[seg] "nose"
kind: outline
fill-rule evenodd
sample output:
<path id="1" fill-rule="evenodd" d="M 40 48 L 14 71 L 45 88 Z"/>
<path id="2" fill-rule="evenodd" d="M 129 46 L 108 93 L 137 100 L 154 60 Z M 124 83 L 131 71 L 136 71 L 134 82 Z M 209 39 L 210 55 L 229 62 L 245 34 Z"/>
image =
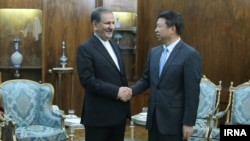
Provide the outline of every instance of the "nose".
<path id="1" fill-rule="evenodd" d="M 159 29 L 156 25 L 155 30 L 156 31 L 160 30 Z"/>
<path id="2" fill-rule="evenodd" d="M 154 31 L 155 31 L 155 33 L 158 31 L 156 27 Z"/>
<path id="3" fill-rule="evenodd" d="M 112 22 L 109 26 L 110 29 L 115 29 L 115 24 L 113 23 Z"/>

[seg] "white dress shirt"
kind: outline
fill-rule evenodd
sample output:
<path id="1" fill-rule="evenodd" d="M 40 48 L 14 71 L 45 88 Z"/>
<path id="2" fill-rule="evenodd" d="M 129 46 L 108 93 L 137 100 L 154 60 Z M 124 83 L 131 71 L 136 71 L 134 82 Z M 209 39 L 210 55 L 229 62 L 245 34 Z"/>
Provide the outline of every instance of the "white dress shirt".
<path id="1" fill-rule="evenodd" d="M 104 41 L 101 39 L 95 34 L 95 35 L 102 43 L 106 49 L 113 60 L 119 70 L 120 70 L 118 60 L 116 55 L 109 41 Z"/>

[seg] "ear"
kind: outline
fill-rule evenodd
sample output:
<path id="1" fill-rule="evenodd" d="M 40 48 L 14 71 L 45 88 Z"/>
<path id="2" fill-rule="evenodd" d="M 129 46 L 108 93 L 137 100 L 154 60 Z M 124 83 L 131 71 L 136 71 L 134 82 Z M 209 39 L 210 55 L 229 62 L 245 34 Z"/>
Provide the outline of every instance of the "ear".
<path id="1" fill-rule="evenodd" d="M 176 32 L 176 26 L 173 26 L 171 27 L 172 31 Z"/>
<path id="2" fill-rule="evenodd" d="M 92 24 L 94 31 L 97 30 L 97 22 L 95 21 L 93 21 Z"/>

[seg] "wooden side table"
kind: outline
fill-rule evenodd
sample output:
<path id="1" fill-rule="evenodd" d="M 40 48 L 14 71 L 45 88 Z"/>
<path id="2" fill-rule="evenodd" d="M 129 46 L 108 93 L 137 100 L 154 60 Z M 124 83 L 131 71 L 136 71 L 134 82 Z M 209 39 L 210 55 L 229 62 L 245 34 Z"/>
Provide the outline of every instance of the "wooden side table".
<path id="1" fill-rule="evenodd" d="M 56 85 L 56 97 L 55 95 L 56 100 L 57 101 L 55 101 L 57 105 L 65 111 L 67 111 L 70 108 L 72 108 L 72 104 L 73 88 L 73 73 L 74 69 L 71 67 L 64 67 L 66 68 L 58 67 L 54 67 L 56 68 L 52 68 L 52 72 L 57 74 Z M 71 90 L 70 97 L 69 102 L 70 100 L 70 107 L 68 108 L 67 106 L 66 108 L 62 107 L 62 96 L 63 98 L 62 91 L 62 75 L 65 74 L 69 74 L 71 78 L 71 83 L 70 81 L 71 86 Z"/>

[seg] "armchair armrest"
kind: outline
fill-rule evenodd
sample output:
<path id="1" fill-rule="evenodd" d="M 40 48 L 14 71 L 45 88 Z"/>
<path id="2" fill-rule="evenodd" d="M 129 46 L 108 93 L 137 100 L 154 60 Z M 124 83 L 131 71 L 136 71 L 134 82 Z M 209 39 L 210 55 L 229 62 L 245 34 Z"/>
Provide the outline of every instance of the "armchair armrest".
<path id="1" fill-rule="evenodd" d="M 55 127 L 64 128 L 63 121 L 64 121 L 63 116 L 63 115 L 56 113 L 49 109 L 45 110 L 47 111 L 42 111 L 40 114 L 39 112 L 40 116 L 39 122 L 43 125 L 45 125 L 51 127 Z"/>

